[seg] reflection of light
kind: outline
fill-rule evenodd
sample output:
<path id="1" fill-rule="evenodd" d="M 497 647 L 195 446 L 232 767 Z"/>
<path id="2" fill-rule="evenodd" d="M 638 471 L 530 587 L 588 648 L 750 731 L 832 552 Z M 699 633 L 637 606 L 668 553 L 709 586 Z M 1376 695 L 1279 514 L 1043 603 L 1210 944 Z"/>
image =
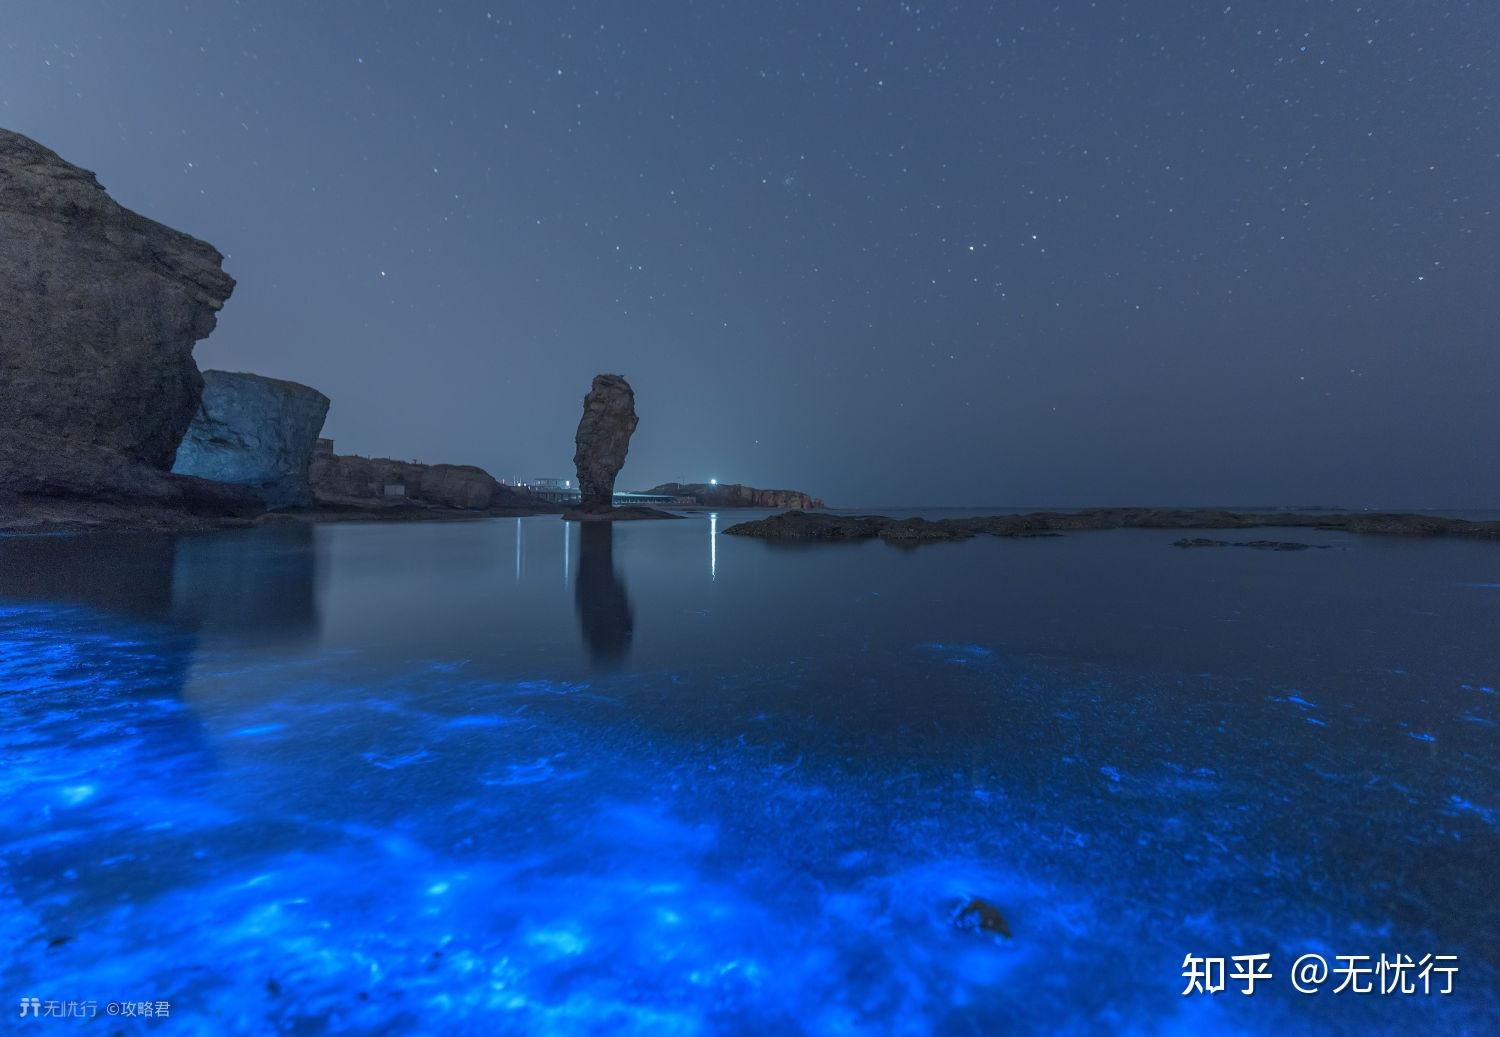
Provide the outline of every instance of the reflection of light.
<path id="1" fill-rule="evenodd" d="M 516 545 L 515 564 L 516 582 L 520 582 L 522 571 L 522 520 L 518 517 L 516 520 Z"/>
<path id="2" fill-rule="evenodd" d="M 569 523 L 562 522 L 564 538 L 564 550 L 563 554 L 564 562 L 564 583 L 567 583 L 569 575 L 569 567 L 570 559 L 569 555 L 570 541 L 569 533 L 570 533 Z"/>
<path id="3" fill-rule="evenodd" d="M 710 518 L 710 558 L 711 580 L 716 580 L 716 564 L 717 542 L 716 537 L 717 517 L 717 513 L 711 513 Z"/>

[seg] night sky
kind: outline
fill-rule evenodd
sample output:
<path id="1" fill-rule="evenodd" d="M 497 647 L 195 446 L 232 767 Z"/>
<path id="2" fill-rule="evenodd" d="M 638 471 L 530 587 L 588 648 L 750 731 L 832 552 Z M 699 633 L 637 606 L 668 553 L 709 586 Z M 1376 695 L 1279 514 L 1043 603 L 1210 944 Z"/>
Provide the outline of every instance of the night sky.
<path id="1" fill-rule="evenodd" d="M 6 0 L 0 20 L 0 121 L 91 170 L 122 204 L 216 244 L 239 284 L 198 364 L 306 381 L 334 400 L 326 429 L 343 451 L 483 465 L 499 477 L 569 476 L 580 401 L 595 372 L 618 371 L 634 384 L 641 421 L 620 486 L 711 478 L 807 489 L 839 505 L 1287 504 L 1500 507 L 1500 4 L 1485 0 L 926 4 L 878 3 L 142 3 Z"/>

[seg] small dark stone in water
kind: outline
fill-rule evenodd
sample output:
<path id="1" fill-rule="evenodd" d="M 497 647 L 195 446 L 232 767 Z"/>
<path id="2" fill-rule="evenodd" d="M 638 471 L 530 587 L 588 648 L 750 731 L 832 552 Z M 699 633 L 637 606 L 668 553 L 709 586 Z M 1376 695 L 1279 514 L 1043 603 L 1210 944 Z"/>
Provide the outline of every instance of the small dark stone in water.
<path id="1" fill-rule="evenodd" d="M 1184 538 L 1174 541 L 1173 546 L 1180 548 L 1219 547 L 1245 547 L 1266 550 L 1289 551 L 1300 551 L 1314 548 L 1327 549 L 1330 545 L 1267 540 L 1238 541 L 1234 542 L 1200 537 Z"/>
<path id="2" fill-rule="evenodd" d="M 282 993 L 282 989 L 278 981 L 273 978 L 266 980 L 265 987 L 268 993 L 274 996 L 278 996 Z"/>
<path id="3" fill-rule="evenodd" d="M 978 919 L 978 928 L 984 931 L 996 933 L 1011 939 L 1012 934 L 1007 922 L 997 907 L 986 900 L 975 897 L 956 916 L 955 922 L 961 924 L 969 914 L 976 914 Z"/>
<path id="4" fill-rule="evenodd" d="M 63 935 L 53 938 L 47 945 L 48 951 L 59 949 L 71 941 L 72 937 L 68 935 Z"/>

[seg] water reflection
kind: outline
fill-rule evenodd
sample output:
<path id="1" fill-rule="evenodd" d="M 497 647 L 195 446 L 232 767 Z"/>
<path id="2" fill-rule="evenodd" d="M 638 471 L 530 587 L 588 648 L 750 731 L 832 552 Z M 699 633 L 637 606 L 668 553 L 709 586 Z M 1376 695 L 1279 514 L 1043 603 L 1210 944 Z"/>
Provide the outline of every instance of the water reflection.
<path id="1" fill-rule="evenodd" d="M 233 635 L 260 643 L 308 642 L 316 638 L 320 625 L 317 594 L 319 563 L 314 527 L 299 521 L 228 533 L 184 536 L 177 541 L 172 576 L 172 613 L 175 619 L 204 633 Z"/>
<path id="2" fill-rule="evenodd" d="M 717 527 L 718 517 L 717 513 L 710 513 L 710 567 L 711 581 L 716 581 L 717 559 Z"/>
<path id="3" fill-rule="evenodd" d="M 79 535 L 0 538 L 0 599 L 90 607 L 109 614 L 170 622 L 192 632 L 245 636 L 261 643 L 312 640 L 320 627 L 317 594 L 319 564 L 315 528 L 303 523 L 283 523 L 249 529 L 200 534 L 108 533 Z"/>
<path id="4" fill-rule="evenodd" d="M 579 522 L 580 556 L 575 587 L 575 599 L 580 627 L 591 661 L 596 668 L 609 669 L 618 667 L 628 655 L 633 634 L 633 616 L 627 593 L 613 563 L 613 524 L 608 522 Z"/>
<path id="5" fill-rule="evenodd" d="M 522 519 L 518 517 L 515 521 L 515 530 L 516 534 L 515 545 L 515 579 L 518 585 L 521 581 L 523 569 L 524 536 Z"/>

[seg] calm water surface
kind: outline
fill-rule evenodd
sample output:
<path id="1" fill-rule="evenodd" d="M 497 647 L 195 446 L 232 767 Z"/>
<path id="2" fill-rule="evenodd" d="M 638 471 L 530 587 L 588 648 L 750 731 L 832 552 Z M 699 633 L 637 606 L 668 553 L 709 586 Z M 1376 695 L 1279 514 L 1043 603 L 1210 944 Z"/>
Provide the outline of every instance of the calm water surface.
<path id="1" fill-rule="evenodd" d="M 879 543 L 787 547 L 713 534 L 744 516 L 724 513 L 673 522 L 571 527 L 553 517 L 440 524 L 289 526 L 179 537 L 116 535 L 0 539 L 0 969 L 11 1000 L 170 1001 L 170 1019 L 117 1021 L 127 1033 L 1121 1033 L 1494 1032 L 1500 1023 L 1500 546 L 1279 531 L 1326 551 L 1174 550 L 1172 532 L 1126 531 L 896 548 Z M 1288 970 L 1303 953 L 1459 956 L 1453 995 L 1296 994 Z M 1184 955 L 1271 954 L 1271 975 L 1252 995 L 1180 996 Z M 1002 908 L 1012 939 L 954 926 L 953 915 L 974 895 Z"/>

